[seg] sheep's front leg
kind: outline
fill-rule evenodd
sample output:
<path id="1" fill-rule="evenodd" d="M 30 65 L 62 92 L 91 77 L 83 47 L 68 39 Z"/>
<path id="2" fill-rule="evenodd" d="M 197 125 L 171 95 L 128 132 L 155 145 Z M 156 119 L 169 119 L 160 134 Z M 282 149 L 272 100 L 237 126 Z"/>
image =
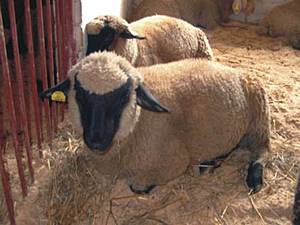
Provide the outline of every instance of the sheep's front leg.
<path id="1" fill-rule="evenodd" d="M 133 185 L 129 185 L 130 188 L 132 192 L 136 193 L 137 194 L 149 194 L 156 186 L 157 185 L 143 186 Z"/>
<path id="2" fill-rule="evenodd" d="M 209 172 L 213 172 L 214 170 L 215 169 L 221 166 L 221 164 L 230 154 L 239 149 L 238 146 L 237 146 L 229 152 L 223 155 L 219 156 L 216 158 L 212 160 L 205 161 L 200 163 L 199 168 L 199 174 L 203 174 L 204 172 L 208 170 Z"/>
<path id="3" fill-rule="evenodd" d="M 221 166 L 221 161 L 213 160 L 209 160 L 211 161 L 206 161 L 202 162 L 199 166 L 199 173 L 200 175 L 206 172 L 207 170 L 210 173 L 212 173 L 214 170 L 215 169 Z"/>

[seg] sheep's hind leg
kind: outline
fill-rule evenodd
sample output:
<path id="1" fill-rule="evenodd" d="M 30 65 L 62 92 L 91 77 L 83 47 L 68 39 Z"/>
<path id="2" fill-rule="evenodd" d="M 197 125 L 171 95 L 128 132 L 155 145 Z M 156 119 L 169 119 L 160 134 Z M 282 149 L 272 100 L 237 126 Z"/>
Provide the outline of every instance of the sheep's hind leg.
<path id="1" fill-rule="evenodd" d="M 246 182 L 250 190 L 250 194 L 252 194 L 256 193 L 261 190 L 261 189 L 263 185 L 263 174 L 264 166 L 266 163 L 267 158 L 268 160 L 268 156 L 270 149 L 270 144 L 268 140 L 266 143 L 261 145 L 261 147 L 257 147 L 254 145 L 248 147 L 248 148 L 253 154 L 250 161 L 247 173 Z"/>
<path id="2" fill-rule="evenodd" d="M 132 192 L 136 193 L 137 194 L 149 194 L 156 186 L 157 185 L 152 185 L 144 187 L 145 186 L 139 186 L 129 185 L 130 188 Z"/>
<path id="3" fill-rule="evenodd" d="M 261 190 L 261 189 L 263 185 L 263 165 L 259 162 L 255 161 L 257 162 L 251 161 L 248 168 L 248 172 L 246 180 L 247 185 L 250 189 L 250 194 L 253 194 Z"/>

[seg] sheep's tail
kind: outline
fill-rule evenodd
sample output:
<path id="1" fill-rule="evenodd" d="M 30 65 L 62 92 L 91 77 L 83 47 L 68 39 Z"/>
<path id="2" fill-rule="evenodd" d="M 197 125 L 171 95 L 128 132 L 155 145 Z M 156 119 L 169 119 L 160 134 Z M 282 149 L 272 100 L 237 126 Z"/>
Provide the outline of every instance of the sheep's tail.
<path id="1" fill-rule="evenodd" d="M 199 28 L 198 34 L 198 38 L 197 36 L 198 42 L 198 51 L 196 56 L 201 58 L 205 58 L 210 60 L 214 60 L 214 57 L 213 52 L 210 46 L 209 41 L 205 33 L 200 29 Z"/>
<path id="2" fill-rule="evenodd" d="M 241 144 L 248 148 L 252 153 L 252 162 L 260 162 L 261 164 L 265 164 L 265 161 L 270 150 L 270 112 L 268 98 L 266 93 L 261 83 L 258 79 L 251 78 L 249 75 L 245 77 L 241 78 L 246 95 L 248 99 L 249 104 L 250 120 L 248 131 L 246 135 L 242 138 Z"/>

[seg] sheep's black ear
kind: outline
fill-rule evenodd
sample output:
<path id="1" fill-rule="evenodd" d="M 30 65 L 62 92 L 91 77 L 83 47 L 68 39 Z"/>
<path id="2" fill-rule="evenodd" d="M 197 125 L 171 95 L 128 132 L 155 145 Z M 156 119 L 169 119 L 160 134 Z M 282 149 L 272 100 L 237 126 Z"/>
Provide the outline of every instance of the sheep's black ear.
<path id="1" fill-rule="evenodd" d="M 161 113 L 169 112 L 169 110 L 165 107 L 161 105 L 158 101 L 144 86 L 141 85 L 140 84 L 136 90 L 137 102 L 138 105 L 147 110 L 154 112 L 163 112 Z"/>
<path id="2" fill-rule="evenodd" d="M 140 36 L 136 33 L 130 32 L 127 28 L 126 30 L 120 33 L 120 37 L 126 39 L 137 39 L 142 40 L 147 38 Z"/>
<path id="3" fill-rule="evenodd" d="M 42 99 L 47 98 L 48 98 L 53 101 L 64 102 L 66 102 L 66 100 L 68 93 L 69 92 L 71 83 L 69 79 L 67 79 L 58 84 L 53 87 L 50 88 L 39 94 Z"/>

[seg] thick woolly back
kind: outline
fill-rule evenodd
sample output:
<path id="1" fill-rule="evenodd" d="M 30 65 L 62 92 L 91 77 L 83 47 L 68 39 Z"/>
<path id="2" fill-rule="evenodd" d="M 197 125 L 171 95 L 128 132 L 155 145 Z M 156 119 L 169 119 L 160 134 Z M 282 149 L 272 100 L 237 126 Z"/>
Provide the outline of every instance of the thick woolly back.
<path id="1" fill-rule="evenodd" d="M 131 61 L 134 66 L 147 66 L 155 64 L 172 62 L 188 58 L 200 58 L 213 59 L 213 53 L 208 40 L 204 32 L 200 29 L 183 20 L 163 15 L 156 15 L 143 18 L 130 24 L 129 28 L 142 36 L 146 37 L 146 40 L 136 41 L 138 51 L 137 57 L 135 61 Z M 118 43 L 114 50 L 119 54 L 128 57 L 128 51 L 124 51 L 124 43 Z"/>
<path id="2" fill-rule="evenodd" d="M 114 140 L 118 142 L 127 136 L 134 128 L 135 124 L 138 120 L 141 108 L 136 105 L 136 95 L 135 90 L 142 79 L 139 73 L 132 67 L 130 63 L 123 58 L 110 52 L 104 52 L 102 53 L 94 53 L 86 57 L 74 66 L 69 73 L 69 77 L 71 81 L 71 85 L 68 102 L 69 102 L 69 110 L 71 119 L 76 130 L 82 135 L 83 131 L 80 119 L 80 112 L 75 98 L 76 90 L 74 90 L 75 78 L 80 82 L 81 87 L 91 93 L 102 95 L 113 91 L 126 83 L 129 77 L 132 79 L 132 87 L 129 102 L 123 111 L 120 121 L 119 128 L 115 136 Z"/>
<path id="3" fill-rule="evenodd" d="M 203 31 L 182 20 L 176 18 L 165 16 L 156 15 L 156 16 L 147 17 L 134 22 L 128 25 L 126 21 L 116 16 L 99 16 L 87 24 L 85 30 L 85 45 L 87 45 L 87 35 L 99 35 L 103 29 L 104 35 L 106 31 L 105 31 L 104 27 L 110 27 L 110 31 L 106 33 L 108 39 L 113 35 L 115 35 L 113 39 L 107 48 L 109 51 L 113 51 L 127 59 L 133 66 L 147 66 L 155 64 L 181 60 L 187 58 L 202 58 L 213 59 L 213 54 L 208 39 Z M 122 37 L 122 32 L 129 32 L 135 35 L 146 38 L 145 40 L 129 39 Z M 108 42 L 104 37 L 102 41 L 99 40 L 99 45 L 96 40 L 92 45 L 101 46 L 101 43 Z"/>

